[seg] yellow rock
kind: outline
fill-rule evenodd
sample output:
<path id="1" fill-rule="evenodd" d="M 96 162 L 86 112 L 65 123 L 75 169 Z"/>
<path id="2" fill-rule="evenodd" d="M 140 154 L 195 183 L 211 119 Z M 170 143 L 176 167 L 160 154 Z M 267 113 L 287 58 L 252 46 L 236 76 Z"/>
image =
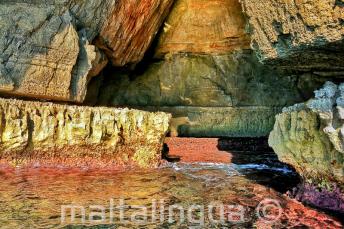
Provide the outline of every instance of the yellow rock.
<path id="1" fill-rule="evenodd" d="M 142 167 L 154 167 L 159 163 L 164 139 L 169 127 L 170 115 L 161 112 L 153 113 L 135 110 L 98 107 L 90 107 L 59 105 L 50 103 L 32 102 L 14 100 L 0 99 L 0 116 L 1 120 L 0 127 L 0 155 L 2 160 L 12 160 L 30 162 L 37 160 L 52 159 L 65 159 L 89 157 L 113 162 L 119 164 L 138 165 Z"/>

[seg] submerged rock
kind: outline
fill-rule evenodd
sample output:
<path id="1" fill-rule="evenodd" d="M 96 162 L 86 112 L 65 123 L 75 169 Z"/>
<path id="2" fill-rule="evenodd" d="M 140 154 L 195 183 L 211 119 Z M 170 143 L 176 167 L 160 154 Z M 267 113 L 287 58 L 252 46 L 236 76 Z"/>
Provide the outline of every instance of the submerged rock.
<path id="1" fill-rule="evenodd" d="M 270 135 L 269 140 L 270 145 L 278 155 L 280 160 L 293 166 L 302 176 L 306 185 L 301 191 L 303 196 L 298 198 L 304 199 L 318 206 L 330 209 L 344 211 L 344 134 L 344 118 L 343 111 L 344 107 L 342 102 L 344 97 L 344 83 L 338 86 L 328 81 L 321 90 L 315 91 L 315 98 L 303 104 L 298 104 L 292 107 L 285 108 L 282 114 L 276 116 L 276 122 L 273 130 Z M 331 189 L 334 193 L 334 195 L 338 200 L 336 205 L 330 206 L 327 201 L 319 202 L 314 196 L 316 191 L 320 197 L 324 192 L 330 198 Z"/>
<path id="2" fill-rule="evenodd" d="M 160 163 L 163 142 L 169 126 L 170 115 L 163 113 L 151 113 L 135 110 L 98 107 L 88 107 L 59 105 L 50 103 L 30 102 L 25 101 L 0 99 L 0 156 L 3 161 L 11 162 L 21 165 L 27 165 L 48 161 L 52 159 L 62 164 L 66 161 L 82 161 L 91 158 L 95 161 L 100 160 L 118 165 L 137 165 L 141 167 L 154 167 Z"/>
<path id="3" fill-rule="evenodd" d="M 341 0 L 299 0 L 295 1 L 285 0 L 241 0 L 244 12 L 247 14 L 252 31 L 252 45 L 258 53 L 262 61 L 269 62 L 278 62 L 278 65 L 285 65 L 289 68 L 308 69 L 332 70 L 337 72 L 326 74 L 338 74 L 338 69 L 343 77 L 343 66 L 344 60 L 343 55 L 344 51 L 343 46 L 344 24 L 344 2 Z"/>

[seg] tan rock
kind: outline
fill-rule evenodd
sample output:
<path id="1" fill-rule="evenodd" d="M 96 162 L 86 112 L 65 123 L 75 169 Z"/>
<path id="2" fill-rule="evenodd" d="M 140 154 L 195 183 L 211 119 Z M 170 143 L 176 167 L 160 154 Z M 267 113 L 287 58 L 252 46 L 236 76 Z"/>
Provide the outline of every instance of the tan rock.
<path id="1" fill-rule="evenodd" d="M 160 110 L 174 114 L 170 133 L 174 135 L 204 137 L 204 136 L 237 137 L 255 137 L 267 136 L 272 129 L 274 122 L 274 116 L 281 111 L 283 107 L 304 101 L 303 95 L 299 91 L 314 93 L 313 83 L 307 84 L 309 88 L 305 91 L 302 82 L 299 89 L 299 77 L 289 72 L 283 71 L 261 64 L 249 46 L 250 39 L 245 29 L 246 23 L 239 0 L 176 0 L 171 13 L 167 19 L 164 30 L 158 40 L 154 61 L 145 61 L 144 71 L 124 73 L 115 72 L 104 77 L 105 82 L 99 93 L 98 103 L 109 106 L 125 106 L 143 109 Z"/>
<path id="2" fill-rule="evenodd" d="M 11 95 L 54 100 L 79 102 L 83 101 L 86 87 L 89 80 L 104 64 L 99 64 L 100 59 L 95 56 L 93 52 L 85 50 L 96 50 L 90 43 L 98 33 L 107 14 L 105 10 L 102 18 L 94 18 L 98 14 L 97 10 L 111 5 L 109 0 L 105 2 L 99 0 L 82 2 L 72 0 L 66 1 L 62 4 L 59 0 L 51 3 L 30 0 L 32 1 L 0 2 L 0 9 L 0 92 Z M 84 11 L 88 11 L 92 18 L 87 17 Z"/>
<path id="3" fill-rule="evenodd" d="M 266 61 L 278 60 L 287 65 L 300 68 L 329 68 L 340 67 L 343 62 L 343 58 L 336 54 L 341 49 L 342 45 L 344 30 L 343 22 L 344 18 L 344 9 L 342 1 L 334 0 L 263 0 L 241 0 L 244 11 L 247 15 L 252 29 L 252 46 L 257 50 L 261 60 Z"/>
<path id="4" fill-rule="evenodd" d="M 143 167 L 155 167 L 160 161 L 163 142 L 169 126 L 170 115 L 163 113 L 151 113 L 135 110 L 98 107 L 94 108 L 90 107 L 69 106 L 46 103 L 0 99 L 0 117 L 2 121 L 0 125 L 0 156 L 2 160 L 12 161 L 16 163 L 24 164 L 52 159 L 61 160 L 89 158 L 100 159 L 121 165 L 137 165 Z"/>
<path id="5" fill-rule="evenodd" d="M 31 97 L 44 97 L 49 99 L 64 100 L 68 100 L 71 96 L 69 89 L 71 84 L 73 75 L 72 74 L 73 69 L 76 64 L 79 53 L 79 38 L 77 32 L 71 23 L 65 23 L 59 28 L 64 27 L 62 30 L 52 37 L 52 41 L 49 48 L 44 53 L 33 56 L 25 70 L 25 76 L 21 82 L 15 93 L 21 95 Z"/>
<path id="6" fill-rule="evenodd" d="M 243 51 L 225 55 L 214 55 L 176 54 L 167 59 L 155 62 L 146 67 L 142 74 L 121 74 L 115 73 L 114 77 L 106 76 L 110 80 L 105 82 L 99 93 L 99 103 L 108 106 L 131 107 L 143 109 L 150 107 L 154 110 L 162 110 L 173 114 L 174 118 L 187 117 L 190 122 L 186 121 L 181 124 L 173 122 L 172 131 L 174 135 L 178 134 L 184 136 L 194 136 L 201 137 L 207 136 L 246 137 L 267 136 L 272 129 L 274 122 L 274 117 L 284 107 L 304 100 L 300 94 L 297 85 L 297 78 L 292 75 L 286 75 L 283 71 L 279 71 L 260 64 L 254 54 L 250 51 L 244 52 Z"/>
<path id="7" fill-rule="evenodd" d="M 107 59 L 101 48 L 104 48 L 107 54 L 115 65 L 135 64 L 141 60 L 168 13 L 173 0 L 147 0 L 143 1 L 127 0 L 116 1 L 112 0 L 87 0 L 83 1 L 75 0 L 53 1 L 17 0 L 17 1 L 0 1 L 0 93 L 10 95 L 61 101 L 83 102 L 86 94 L 88 83 L 92 77 L 97 76 L 107 63 Z M 94 46 L 96 36 L 99 37 L 98 43 L 100 47 Z"/>
<path id="8" fill-rule="evenodd" d="M 187 52 L 198 53 L 226 53 L 238 49 L 249 48 L 249 38 L 245 31 L 245 26 L 246 22 L 242 12 L 240 3 L 236 0 L 177 0 L 165 24 L 163 32 L 159 40 L 159 44 L 156 53 L 157 57 L 167 53 Z"/>
<path id="9" fill-rule="evenodd" d="M 283 113 L 276 116 L 276 122 L 274 128 L 269 137 L 269 144 L 278 155 L 280 160 L 292 165 L 302 176 L 306 183 L 310 183 L 314 186 L 331 189 L 334 182 L 344 193 L 344 137 L 343 133 L 344 125 L 344 120 L 341 113 L 344 103 L 344 84 L 338 86 L 328 81 L 323 88 L 315 92 L 315 98 L 305 103 L 300 104 L 284 109 Z"/>

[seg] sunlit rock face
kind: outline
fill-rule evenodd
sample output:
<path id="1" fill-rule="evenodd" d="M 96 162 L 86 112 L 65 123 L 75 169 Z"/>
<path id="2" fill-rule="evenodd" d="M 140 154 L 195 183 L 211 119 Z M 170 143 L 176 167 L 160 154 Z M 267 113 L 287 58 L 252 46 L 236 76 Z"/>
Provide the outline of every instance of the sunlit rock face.
<path id="1" fill-rule="evenodd" d="M 18 0 L 16 1 L 1 1 L 0 6 L 0 92 L 4 94 L 61 101 L 83 102 L 85 98 L 88 84 L 92 77 L 97 76 L 107 63 L 108 58 L 116 65 L 135 64 L 141 60 L 164 19 L 173 1 L 169 0 L 120 1 L 110 0 L 88 0 L 84 1 L 70 0 L 54 1 Z M 97 43 L 98 47 L 93 44 Z"/>
<path id="2" fill-rule="evenodd" d="M 246 22 L 238 0 L 177 0 L 156 43 L 153 60 L 148 60 L 136 71 L 128 73 L 108 73 L 105 85 L 101 90 L 99 102 L 104 105 L 127 106 L 150 110 L 161 110 L 173 113 L 172 133 L 186 136 L 213 136 L 250 137 L 267 136 L 273 127 L 275 114 L 281 111 L 282 107 L 303 101 L 303 96 L 298 87 L 304 86 L 296 75 L 261 65 L 249 46 L 250 38 L 245 30 Z"/>
<path id="3" fill-rule="evenodd" d="M 98 107 L 94 108 L 53 104 L 51 103 L 29 102 L 17 100 L 0 99 L 0 116 L 1 120 L 0 127 L 0 155 L 1 161 L 9 162 L 15 165 L 45 165 L 52 162 L 52 166 L 59 166 L 68 165 L 77 166 L 98 164 L 99 167 L 109 164 L 128 166 L 134 165 L 142 167 L 153 167 L 158 165 L 161 159 L 161 153 L 163 142 L 169 126 L 170 115 L 163 113 L 152 113 L 134 110 Z"/>
<path id="4" fill-rule="evenodd" d="M 344 60 L 343 55 L 338 55 L 338 53 L 344 53 L 343 45 L 344 23 L 344 2 L 341 0 L 298 0 L 294 1 L 288 0 L 241 0 L 243 6 L 243 10 L 248 17 L 252 33 L 252 45 L 258 53 L 262 61 L 269 63 L 276 63 L 290 68 L 305 69 L 309 70 L 314 68 L 319 70 L 328 69 L 336 72 L 332 73 L 338 75 L 338 70 L 343 71 L 343 66 Z M 343 72 L 340 73 L 343 77 Z"/>
<path id="5" fill-rule="evenodd" d="M 328 81 L 323 88 L 315 92 L 315 98 L 308 101 L 308 102 L 285 108 L 282 114 L 277 115 L 274 130 L 270 133 L 269 144 L 278 155 L 280 160 L 290 164 L 303 176 L 304 180 L 307 185 L 300 191 L 304 194 L 300 198 L 322 207 L 344 212 L 344 117 L 344 84 L 337 85 Z M 321 203 L 322 197 L 327 195 L 329 198 Z M 328 200 L 332 198 L 337 203 L 331 204 Z M 317 189 L 325 194 L 317 194 Z M 330 191 L 334 193 L 331 198 Z"/>
<path id="6" fill-rule="evenodd" d="M 235 0 L 177 0 L 164 27 L 164 31 L 159 39 L 158 47 L 156 52 L 156 56 L 160 56 L 171 53 L 187 52 L 194 53 L 210 53 L 225 54 L 234 50 L 239 50 L 245 48 L 249 48 L 249 37 L 245 31 L 245 19 L 243 16 L 241 6 L 239 2 Z"/>

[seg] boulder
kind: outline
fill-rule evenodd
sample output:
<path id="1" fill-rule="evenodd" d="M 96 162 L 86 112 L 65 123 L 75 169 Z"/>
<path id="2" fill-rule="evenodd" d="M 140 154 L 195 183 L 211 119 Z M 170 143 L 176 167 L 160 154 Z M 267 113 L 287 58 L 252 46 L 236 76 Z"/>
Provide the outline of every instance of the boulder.
<path id="1" fill-rule="evenodd" d="M 289 0 L 240 0 L 243 6 L 243 10 L 248 17 L 252 33 L 252 47 L 256 50 L 261 61 L 268 63 L 273 63 L 291 68 L 312 70 L 313 69 L 340 71 L 343 77 L 343 69 L 344 55 L 338 55 L 338 53 L 344 54 L 343 44 L 344 26 L 344 2 L 341 0 L 297 0 L 293 1 Z"/>
<path id="2" fill-rule="evenodd" d="M 88 107 L 60 105 L 50 103 L 32 102 L 17 100 L 0 99 L 0 154 L 1 162 L 13 163 L 15 165 L 34 165 L 42 163 L 44 165 L 52 161 L 54 166 L 66 164 L 75 166 L 101 162 L 101 163 L 128 166 L 134 165 L 142 167 L 153 167 L 158 165 L 161 159 L 161 153 L 165 136 L 169 127 L 170 115 L 163 113 L 152 113 L 135 110 L 98 107 Z"/>
<path id="3" fill-rule="evenodd" d="M 338 210 L 344 212 L 344 112 L 344 84 L 337 85 L 328 81 L 322 89 L 315 91 L 315 98 L 305 103 L 297 104 L 291 107 L 283 109 L 283 113 L 276 116 L 276 122 L 274 128 L 269 137 L 269 144 L 278 155 L 280 160 L 293 166 L 304 179 L 304 183 L 300 190 L 303 195 L 298 195 L 300 199 L 315 205 L 333 210 Z M 337 201 L 328 201 L 332 199 Z"/>

